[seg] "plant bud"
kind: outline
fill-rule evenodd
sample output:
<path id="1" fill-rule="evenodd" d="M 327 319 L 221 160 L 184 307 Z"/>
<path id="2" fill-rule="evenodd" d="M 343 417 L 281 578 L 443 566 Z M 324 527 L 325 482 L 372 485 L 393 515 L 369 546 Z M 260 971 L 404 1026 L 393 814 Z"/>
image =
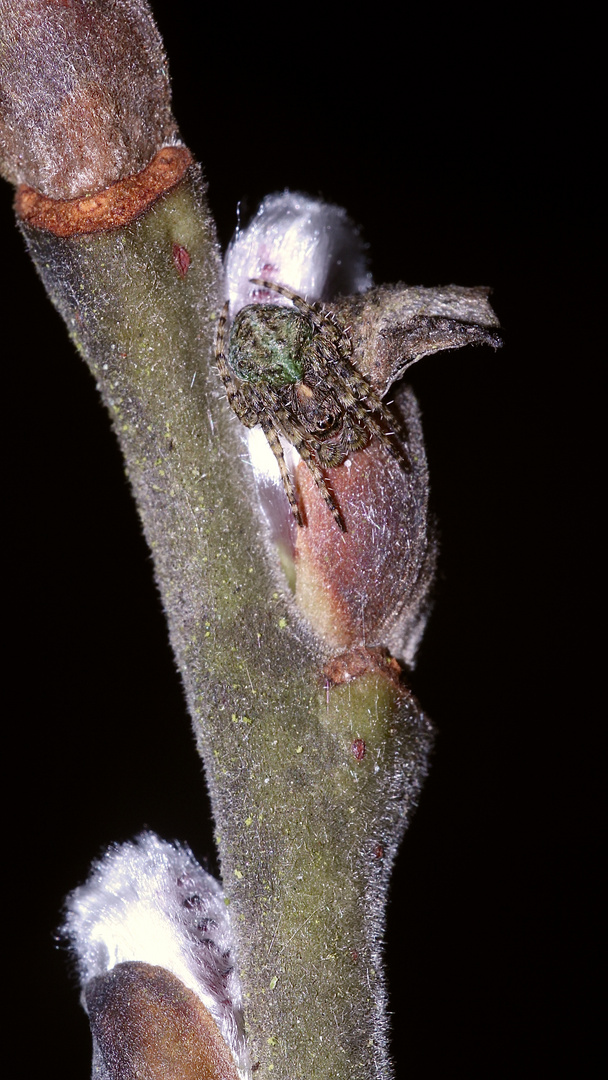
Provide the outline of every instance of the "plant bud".
<path id="1" fill-rule="evenodd" d="M 437 548 L 428 511 L 428 475 L 418 407 L 410 389 L 400 387 L 389 410 L 381 401 L 391 386 L 423 355 L 472 343 L 499 345 L 498 325 L 484 289 L 387 287 L 372 289 L 360 235 L 342 210 L 302 196 L 286 193 L 266 198 L 248 228 L 238 233 L 226 256 L 228 302 L 220 324 L 218 364 L 233 409 L 242 420 L 270 538 L 302 614 L 332 654 L 358 647 L 384 650 L 411 666 L 426 622 Z M 277 308 L 291 307 L 291 315 L 277 313 Z M 337 284 L 348 298 L 336 297 Z M 230 317 L 234 335 L 225 327 Z"/>
<path id="2" fill-rule="evenodd" d="M 66 200 L 97 192 L 143 169 L 163 146 L 178 144 L 178 131 L 171 112 L 168 70 L 162 42 L 146 0 L 66 0 L 16 0 L 2 5 L 3 39 L 0 60 L 0 165 L 4 176 L 15 184 L 25 184 L 53 199 Z"/>
<path id="3" fill-rule="evenodd" d="M 248 1060 L 243 1031 L 241 991 L 233 954 L 230 919 L 220 884 L 200 867 L 187 847 L 166 843 L 149 831 L 132 842 L 114 846 L 93 868 L 88 881 L 68 896 L 63 931 L 77 957 L 81 984 L 98 1055 L 106 1066 L 110 1080 L 126 1080 L 136 1075 L 151 1080 L 207 1076 L 221 1080 L 248 1077 Z M 201 1062 L 222 1063 L 225 1071 L 202 1071 Z"/>
<path id="4" fill-rule="evenodd" d="M 109 973 L 94 978 L 84 988 L 84 997 L 94 1042 L 94 1075 L 106 1076 L 108 1080 L 192 1080 L 240 1080 L 234 1061 L 213 1019 L 196 994 L 166 969 L 139 962 L 127 962 L 115 966 Z"/>

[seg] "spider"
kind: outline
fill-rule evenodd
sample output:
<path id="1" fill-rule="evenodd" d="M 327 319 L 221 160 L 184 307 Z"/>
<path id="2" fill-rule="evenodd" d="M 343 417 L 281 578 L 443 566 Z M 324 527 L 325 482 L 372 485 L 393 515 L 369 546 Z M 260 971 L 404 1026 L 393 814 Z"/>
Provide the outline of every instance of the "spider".
<path id="1" fill-rule="evenodd" d="M 239 311 L 231 328 L 226 352 L 225 330 L 230 304 L 225 304 L 218 323 L 216 346 L 216 362 L 227 393 L 229 404 L 246 427 L 261 426 L 278 463 L 285 492 L 298 526 L 304 525 L 293 482 L 284 458 L 281 437 L 293 445 L 309 468 L 323 498 L 341 531 L 346 532 L 344 520 L 324 475 L 323 468 L 339 466 L 355 451 L 367 446 L 372 436 L 376 436 L 395 457 L 409 464 L 396 449 L 372 414 L 377 414 L 390 430 L 394 420 L 372 388 L 351 363 L 352 343 L 347 330 L 334 315 L 318 303 L 311 304 L 290 289 L 264 279 L 251 278 L 251 282 L 288 298 L 294 306 L 290 308 L 263 303 L 246 306 Z"/>

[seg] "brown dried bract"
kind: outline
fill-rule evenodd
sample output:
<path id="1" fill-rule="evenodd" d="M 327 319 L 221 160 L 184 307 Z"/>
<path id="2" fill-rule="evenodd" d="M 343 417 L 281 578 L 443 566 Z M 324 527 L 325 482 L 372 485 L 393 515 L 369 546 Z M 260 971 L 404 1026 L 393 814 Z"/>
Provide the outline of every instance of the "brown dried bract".
<path id="1" fill-rule="evenodd" d="M 488 301 L 490 289 L 486 287 L 464 287 L 453 285 L 431 288 L 395 285 L 378 287 L 361 296 L 346 298 L 336 301 L 336 308 L 341 318 L 349 325 L 356 323 L 358 332 L 354 339 L 353 362 L 381 397 L 394 382 L 402 378 L 405 371 L 423 357 L 443 351 L 459 349 L 467 345 L 487 345 L 497 350 L 502 344 L 499 322 Z"/>
<path id="2" fill-rule="evenodd" d="M 19 187 L 15 202 L 15 209 L 20 218 L 31 226 L 49 231 L 63 237 L 99 232 L 124 226 L 145 211 L 162 195 L 174 187 L 182 178 L 193 160 L 190 151 L 185 147 L 164 147 L 155 157 L 148 167 L 135 175 L 122 180 L 101 192 L 87 198 L 68 200 L 56 200 L 48 198 L 25 186 Z"/>

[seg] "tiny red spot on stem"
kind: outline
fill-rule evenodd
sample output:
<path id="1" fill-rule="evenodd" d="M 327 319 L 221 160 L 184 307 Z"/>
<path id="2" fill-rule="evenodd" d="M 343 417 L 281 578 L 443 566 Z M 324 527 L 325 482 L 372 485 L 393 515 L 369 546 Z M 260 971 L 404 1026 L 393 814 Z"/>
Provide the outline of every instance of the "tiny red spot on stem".
<path id="1" fill-rule="evenodd" d="M 174 241 L 172 248 L 172 255 L 175 266 L 181 278 L 185 278 L 189 268 L 191 259 L 188 250 L 183 246 Z"/>
<path id="2" fill-rule="evenodd" d="M 366 751 L 366 745 L 364 739 L 358 738 L 353 741 L 351 746 L 351 750 L 354 756 L 357 761 L 362 761 L 365 755 Z"/>

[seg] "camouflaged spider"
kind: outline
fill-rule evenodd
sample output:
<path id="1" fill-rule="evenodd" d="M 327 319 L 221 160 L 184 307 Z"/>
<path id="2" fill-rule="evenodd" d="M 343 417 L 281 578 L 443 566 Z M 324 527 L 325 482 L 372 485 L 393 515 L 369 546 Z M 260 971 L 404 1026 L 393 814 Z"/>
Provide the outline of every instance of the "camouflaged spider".
<path id="1" fill-rule="evenodd" d="M 347 330 L 334 315 L 318 303 L 311 304 L 288 288 L 264 279 L 250 279 L 252 283 L 285 296 L 295 306 L 288 308 L 273 304 L 254 304 L 242 308 L 235 317 L 225 353 L 225 329 L 229 308 L 227 301 L 217 325 L 216 361 L 231 407 L 246 427 L 261 426 L 277 459 L 286 495 L 299 527 L 304 524 L 297 500 L 293 481 L 285 462 L 280 436 L 292 444 L 308 466 L 327 505 L 340 529 L 346 531 L 343 518 L 321 468 L 340 466 L 355 451 L 367 446 L 372 436 L 376 436 L 394 456 L 407 463 L 371 414 L 376 413 L 391 430 L 394 420 L 372 388 L 351 363 L 352 343 Z"/>

